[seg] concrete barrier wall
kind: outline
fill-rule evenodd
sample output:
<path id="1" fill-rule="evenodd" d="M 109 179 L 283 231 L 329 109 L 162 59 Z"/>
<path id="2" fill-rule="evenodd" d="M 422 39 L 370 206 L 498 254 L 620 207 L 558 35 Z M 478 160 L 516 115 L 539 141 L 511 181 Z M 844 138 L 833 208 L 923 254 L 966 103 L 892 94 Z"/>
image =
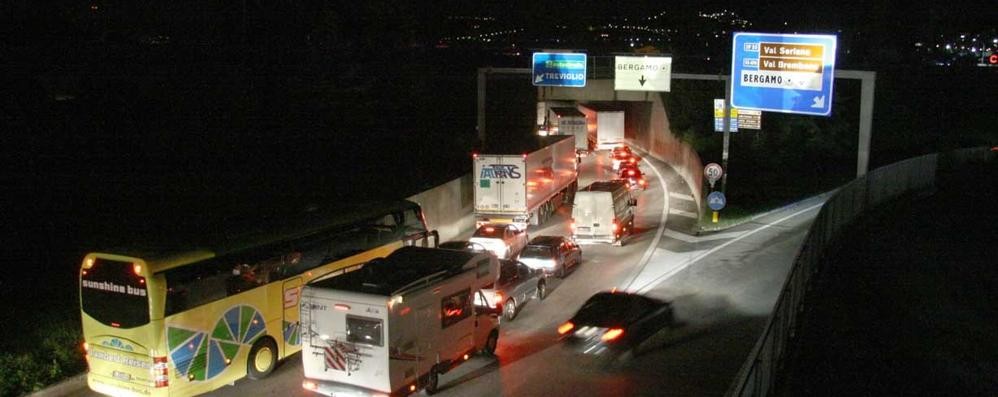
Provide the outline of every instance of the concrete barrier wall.
<path id="1" fill-rule="evenodd" d="M 658 92 L 648 98 L 652 104 L 648 129 L 643 131 L 640 129 L 636 130 L 637 134 L 632 142 L 636 146 L 641 148 L 655 158 L 668 164 L 676 172 L 680 175 L 690 188 L 698 207 L 703 212 L 702 200 L 703 196 L 703 164 L 699 156 L 693 148 L 680 140 L 671 132 L 667 110 Z"/>
<path id="2" fill-rule="evenodd" d="M 440 242 L 458 239 L 474 230 L 474 219 L 472 215 L 474 205 L 473 200 L 473 179 L 470 173 L 428 190 L 406 198 L 421 205 L 428 226 L 431 230 L 436 229 L 440 235 Z"/>

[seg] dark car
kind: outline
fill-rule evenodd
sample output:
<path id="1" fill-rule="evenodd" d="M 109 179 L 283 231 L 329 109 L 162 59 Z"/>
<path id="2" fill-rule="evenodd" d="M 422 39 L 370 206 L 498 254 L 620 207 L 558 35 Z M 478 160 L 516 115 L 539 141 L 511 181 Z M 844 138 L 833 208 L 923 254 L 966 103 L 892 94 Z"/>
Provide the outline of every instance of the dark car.
<path id="1" fill-rule="evenodd" d="M 665 327 L 671 327 L 674 323 L 673 309 L 670 303 L 636 294 L 623 292 L 600 292 L 589 298 L 571 319 L 559 326 L 558 332 L 568 346 L 583 354 L 600 355 L 606 354 L 617 355 L 627 352 L 633 353 L 639 344 Z"/>
<path id="2" fill-rule="evenodd" d="M 635 166 L 629 166 L 620 169 L 618 173 L 620 179 L 626 180 L 631 190 L 639 189 L 639 188 L 643 190 L 647 188 L 648 183 L 640 169 Z"/>
<path id="3" fill-rule="evenodd" d="M 617 170 L 628 165 L 635 165 L 640 162 L 641 158 L 632 152 L 628 146 L 618 146 L 613 149 L 610 154 L 612 169 Z"/>
<path id="4" fill-rule="evenodd" d="M 520 254 L 518 259 L 530 268 L 542 270 L 547 274 L 556 274 L 560 279 L 565 276 L 567 268 L 573 268 L 581 263 L 581 247 L 570 239 L 563 236 L 537 236 L 532 239 Z"/>

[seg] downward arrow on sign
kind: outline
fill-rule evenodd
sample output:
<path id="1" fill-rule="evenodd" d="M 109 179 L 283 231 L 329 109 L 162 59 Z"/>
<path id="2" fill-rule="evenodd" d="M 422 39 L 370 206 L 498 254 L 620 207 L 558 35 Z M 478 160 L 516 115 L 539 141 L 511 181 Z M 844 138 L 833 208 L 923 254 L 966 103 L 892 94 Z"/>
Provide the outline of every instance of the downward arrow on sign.
<path id="1" fill-rule="evenodd" d="M 640 85 L 643 86 L 646 81 L 647 81 L 643 75 L 642 75 L 640 79 L 639 80 Z"/>

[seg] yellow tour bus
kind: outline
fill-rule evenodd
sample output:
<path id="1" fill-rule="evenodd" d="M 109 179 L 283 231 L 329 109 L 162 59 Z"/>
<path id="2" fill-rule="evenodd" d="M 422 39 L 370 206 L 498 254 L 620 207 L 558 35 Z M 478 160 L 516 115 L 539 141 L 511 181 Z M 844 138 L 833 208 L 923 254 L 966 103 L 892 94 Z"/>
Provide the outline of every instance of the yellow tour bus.
<path id="1" fill-rule="evenodd" d="M 88 367 L 87 382 L 91 390 L 114 396 L 187 396 L 208 392 L 247 376 L 256 380 L 269 374 L 281 360 L 301 350 L 301 335 L 298 304 L 301 287 L 312 279 L 331 273 L 349 271 L 351 267 L 388 254 L 404 245 L 437 246 L 438 234 L 427 229 L 420 205 L 406 200 L 339 207 L 334 210 L 308 210 L 240 227 L 209 229 L 187 237 L 188 243 L 145 241 L 143 247 L 86 254 L 80 272 L 80 301 L 83 335 Z"/>

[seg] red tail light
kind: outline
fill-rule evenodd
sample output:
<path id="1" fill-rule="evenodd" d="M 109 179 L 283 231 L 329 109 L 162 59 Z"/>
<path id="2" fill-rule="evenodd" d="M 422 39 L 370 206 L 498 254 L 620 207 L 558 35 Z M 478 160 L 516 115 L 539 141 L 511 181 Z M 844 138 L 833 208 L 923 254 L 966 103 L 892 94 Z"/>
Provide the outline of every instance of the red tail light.
<path id="1" fill-rule="evenodd" d="M 635 173 L 634 170 L 628 170 L 628 175 L 632 176 L 636 174 Z"/>
<path id="2" fill-rule="evenodd" d="M 576 222 L 575 224 L 574 220 L 570 222 L 570 227 L 573 232 L 575 232 L 577 229 Z"/>
<path id="3" fill-rule="evenodd" d="M 624 331 L 619 328 L 613 328 L 604 333 L 601 338 L 602 341 L 610 341 L 614 340 L 618 338 L 622 335 Z"/>
<path id="4" fill-rule="evenodd" d="M 558 331 L 559 335 L 563 335 L 569 332 L 573 329 L 574 329 L 574 324 L 570 321 L 564 323 L 558 327 Z"/>
<path id="5" fill-rule="evenodd" d="M 501 292 L 497 291 L 493 292 L 493 297 L 494 299 L 493 306 L 497 308 L 502 304 L 503 297 L 501 293 Z"/>
<path id="6" fill-rule="evenodd" d="M 619 225 L 617 220 L 614 220 L 611 227 L 612 229 L 612 231 L 617 232 L 619 229 Z"/>
<path id="7" fill-rule="evenodd" d="M 154 357 L 152 369 L 152 373 L 155 383 L 155 388 L 165 387 L 169 387 L 169 371 L 166 356 L 162 356 L 158 357 Z"/>

